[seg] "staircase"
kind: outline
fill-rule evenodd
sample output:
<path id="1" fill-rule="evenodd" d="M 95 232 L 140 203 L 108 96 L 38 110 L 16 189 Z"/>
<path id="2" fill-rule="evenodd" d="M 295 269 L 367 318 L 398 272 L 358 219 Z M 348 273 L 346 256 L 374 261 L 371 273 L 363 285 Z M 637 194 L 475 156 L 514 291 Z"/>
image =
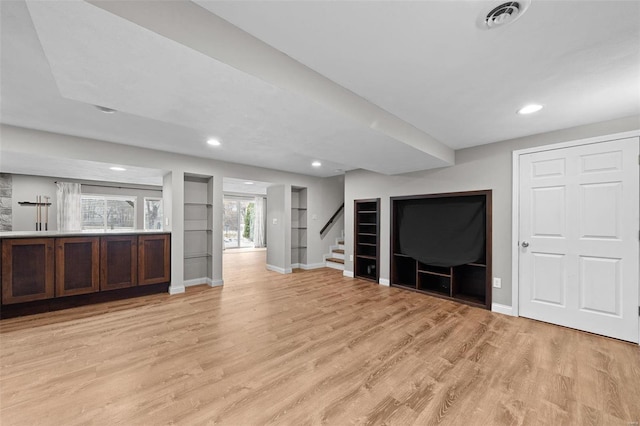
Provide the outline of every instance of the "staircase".
<path id="1" fill-rule="evenodd" d="M 327 267 L 340 270 L 344 270 L 344 261 L 345 257 L 344 244 L 344 239 L 340 238 L 335 240 L 337 245 L 331 246 L 331 253 L 327 255 L 327 254 L 324 255 L 326 268 Z"/>

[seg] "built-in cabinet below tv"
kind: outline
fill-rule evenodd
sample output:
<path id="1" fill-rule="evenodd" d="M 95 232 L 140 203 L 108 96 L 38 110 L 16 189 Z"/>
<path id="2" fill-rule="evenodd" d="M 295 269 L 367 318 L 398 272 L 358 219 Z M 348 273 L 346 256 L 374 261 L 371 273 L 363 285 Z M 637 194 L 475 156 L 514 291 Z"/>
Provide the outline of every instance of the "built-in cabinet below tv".
<path id="1" fill-rule="evenodd" d="M 491 190 L 476 191 L 399 197 L 391 197 L 392 228 L 391 243 L 391 285 L 397 287 L 465 303 L 491 310 Z M 456 209 L 472 205 L 476 210 L 475 228 L 471 228 L 467 231 L 476 238 L 476 246 L 479 251 L 478 257 L 472 261 L 448 266 L 437 266 L 422 262 L 404 252 L 402 248 L 401 235 L 407 235 L 408 231 L 401 232 L 400 227 L 412 219 L 405 219 L 405 210 L 410 203 L 414 206 L 413 223 L 415 227 L 416 216 L 428 220 L 457 220 Z M 434 238 L 430 243 L 437 246 L 457 241 L 460 235 L 452 235 L 449 240 L 437 241 L 446 237 L 441 225 L 436 223 L 425 231 L 421 238 L 427 239 L 430 231 Z M 438 214 L 430 214 L 430 205 L 435 206 L 434 210 L 439 208 Z M 454 214 L 449 215 L 443 214 L 448 207 Z M 467 224 L 460 223 L 459 229 L 464 230 Z M 450 228 L 458 228 L 451 224 Z"/>

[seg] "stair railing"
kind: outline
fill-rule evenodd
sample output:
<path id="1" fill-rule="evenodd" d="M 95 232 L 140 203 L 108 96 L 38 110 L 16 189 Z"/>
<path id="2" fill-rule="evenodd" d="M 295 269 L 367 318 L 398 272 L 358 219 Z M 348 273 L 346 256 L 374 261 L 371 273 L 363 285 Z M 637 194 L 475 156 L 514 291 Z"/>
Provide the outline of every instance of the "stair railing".
<path id="1" fill-rule="evenodd" d="M 320 231 L 320 235 L 322 235 L 327 228 L 334 222 L 336 218 L 344 208 L 344 203 L 342 203 L 336 211 L 331 217 L 329 220 Z"/>

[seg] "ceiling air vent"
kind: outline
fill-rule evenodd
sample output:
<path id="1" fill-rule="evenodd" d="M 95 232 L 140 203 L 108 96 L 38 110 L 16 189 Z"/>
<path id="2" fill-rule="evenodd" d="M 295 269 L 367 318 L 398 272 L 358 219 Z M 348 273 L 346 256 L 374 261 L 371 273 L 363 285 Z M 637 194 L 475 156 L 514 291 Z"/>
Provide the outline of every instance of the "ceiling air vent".
<path id="1" fill-rule="evenodd" d="M 530 0 L 522 0 L 520 1 L 511 1 L 502 3 L 492 9 L 487 14 L 483 13 L 479 18 L 479 23 L 482 28 L 487 29 L 497 28 L 498 27 L 503 26 L 514 21 L 523 14 L 530 4 Z"/>

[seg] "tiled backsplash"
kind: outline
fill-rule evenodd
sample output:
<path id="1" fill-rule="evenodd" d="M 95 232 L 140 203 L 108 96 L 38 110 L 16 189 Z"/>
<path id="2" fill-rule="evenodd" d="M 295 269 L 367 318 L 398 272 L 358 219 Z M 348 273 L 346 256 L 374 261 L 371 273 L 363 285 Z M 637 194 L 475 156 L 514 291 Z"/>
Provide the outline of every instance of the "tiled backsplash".
<path id="1" fill-rule="evenodd" d="M 11 174 L 0 173 L 0 231 L 12 231 L 12 178 Z"/>

